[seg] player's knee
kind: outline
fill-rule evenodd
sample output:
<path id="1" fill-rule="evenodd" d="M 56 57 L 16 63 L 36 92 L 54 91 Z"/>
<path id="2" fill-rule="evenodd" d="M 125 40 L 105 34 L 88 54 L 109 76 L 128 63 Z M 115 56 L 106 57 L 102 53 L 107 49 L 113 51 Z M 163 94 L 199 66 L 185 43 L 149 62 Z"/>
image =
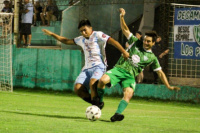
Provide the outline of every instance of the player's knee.
<path id="1" fill-rule="evenodd" d="M 104 86 L 106 83 L 106 79 L 102 77 L 99 81 L 98 84 L 98 86 Z"/>
<path id="2" fill-rule="evenodd" d="M 74 88 L 74 91 L 77 95 L 78 91 L 78 90 L 75 86 Z"/>
<path id="3" fill-rule="evenodd" d="M 134 93 L 133 89 L 129 87 L 130 88 L 126 88 L 124 92 L 124 98 L 128 103 L 132 97 Z"/>
<path id="4" fill-rule="evenodd" d="M 78 85 L 77 83 L 74 87 L 74 91 L 77 95 L 78 94 L 80 87 L 79 83 Z"/>
<path id="5" fill-rule="evenodd" d="M 104 74 L 99 81 L 100 83 L 105 85 L 110 82 L 110 77 L 108 75 Z"/>
<path id="6" fill-rule="evenodd" d="M 90 88 L 93 86 L 97 85 L 98 81 L 97 79 L 91 79 L 89 84 Z"/>

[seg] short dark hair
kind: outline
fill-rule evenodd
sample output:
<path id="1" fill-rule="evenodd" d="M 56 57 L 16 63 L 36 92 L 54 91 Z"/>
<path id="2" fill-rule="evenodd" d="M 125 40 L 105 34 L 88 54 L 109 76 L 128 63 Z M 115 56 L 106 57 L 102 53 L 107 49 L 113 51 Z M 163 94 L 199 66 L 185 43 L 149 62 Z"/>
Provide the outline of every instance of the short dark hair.
<path id="1" fill-rule="evenodd" d="M 9 1 L 6 0 L 2 3 L 6 4 L 9 4 Z"/>
<path id="2" fill-rule="evenodd" d="M 88 19 L 84 19 L 85 20 L 81 20 L 79 23 L 78 28 L 79 29 L 83 26 L 87 26 L 91 27 L 91 24 L 89 20 Z"/>
<path id="3" fill-rule="evenodd" d="M 141 36 L 142 34 L 142 32 L 138 31 L 136 33 L 140 34 Z"/>
<path id="4" fill-rule="evenodd" d="M 144 33 L 146 34 L 144 35 L 152 37 L 152 42 L 156 42 L 157 36 L 158 36 L 156 32 L 157 31 L 148 31 Z"/>

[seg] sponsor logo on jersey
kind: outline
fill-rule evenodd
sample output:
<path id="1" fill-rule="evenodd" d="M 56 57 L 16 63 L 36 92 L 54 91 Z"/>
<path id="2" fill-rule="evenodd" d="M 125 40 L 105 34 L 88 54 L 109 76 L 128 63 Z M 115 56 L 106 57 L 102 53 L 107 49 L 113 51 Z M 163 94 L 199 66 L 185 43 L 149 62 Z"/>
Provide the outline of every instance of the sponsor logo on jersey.
<path id="1" fill-rule="evenodd" d="M 106 38 L 106 35 L 104 34 L 101 35 L 103 36 L 101 37 Z"/>
<path id="2" fill-rule="evenodd" d="M 144 61 L 147 61 L 148 59 L 148 57 L 146 56 L 144 56 Z"/>
<path id="3" fill-rule="evenodd" d="M 94 75 L 97 76 L 100 74 L 97 72 L 95 72 Z"/>
<path id="4" fill-rule="evenodd" d="M 136 47 L 135 46 L 135 51 L 136 49 L 139 53 L 141 51 Z"/>
<path id="5" fill-rule="evenodd" d="M 107 73 L 113 73 L 111 71 L 107 71 Z"/>
<path id="6" fill-rule="evenodd" d="M 131 58 L 128 59 L 129 62 L 134 66 L 138 67 L 138 63 L 140 62 L 140 57 L 137 55 L 132 55 Z"/>

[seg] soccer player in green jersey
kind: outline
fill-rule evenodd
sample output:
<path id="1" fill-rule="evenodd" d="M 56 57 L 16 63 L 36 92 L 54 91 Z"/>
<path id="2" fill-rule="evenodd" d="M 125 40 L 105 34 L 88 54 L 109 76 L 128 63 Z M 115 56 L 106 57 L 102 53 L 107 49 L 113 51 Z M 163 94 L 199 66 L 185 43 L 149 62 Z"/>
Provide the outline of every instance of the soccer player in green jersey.
<path id="1" fill-rule="evenodd" d="M 133 95 L 135 88 L 136 83 L 135 82 L 135 78 L 146 66 L 151 65 L 151 66 L 155 72 L 156 71 L 158 75 L 167 88 L 171 90 L 180 90 L 180 88 L 178 87 L 170 86 L 167 79 L 165 75 L 161 69 L 160 65 L 156 56 L 152 53 L 151 49 L 152 47 L 155 43 L 157 36 L 156 32 L 153 31 L 147 32 L 145 34 L 143 42 L 138 40 L 130 31 L 127 26 L 124 20 L 125 10 L 121 8 L 120 9 L 120 22 L 123 34 L 127 37 L 129 45 L 133 45 L 128 49 L 129 54 L 129 58 L 125 59 L 121 56 L 114 68 L 106 72 L 101 78 L 97 86 L 98 97 L 100 101 L 98 102 L 103 102 L 103 97 L 105 90 L 105 85 L 109 83 L 111 84 L 111 87 L 117 84 L 118 83 L 120 83 L 123 89 L 124 95 L 123 99 L 120 102 L 118 108 L 116 112 L 111 118 L 112 122 L 116 121 L 120 121 L 124 119 L 124 115 L 120 113 L 124 111 Z"/>

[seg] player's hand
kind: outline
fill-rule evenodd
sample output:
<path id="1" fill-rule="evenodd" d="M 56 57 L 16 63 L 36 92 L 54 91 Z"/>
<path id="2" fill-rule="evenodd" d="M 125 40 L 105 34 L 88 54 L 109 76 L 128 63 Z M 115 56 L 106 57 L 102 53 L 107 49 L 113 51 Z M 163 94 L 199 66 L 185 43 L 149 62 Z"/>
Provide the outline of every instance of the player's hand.
<path id="1" fill-rule="evenodd" d="M 47 35 L 51 36 L 52 34 L 52 32 L 48 30 L 44 29 L 41 30 Z"/>
<path id="2" fill-rule="evenodd" d="M 126 50 L 123 54 L 123 56 L 126 60 L 127 59 L 129 58 L 129 54 Z"/>
<path id="3" fill-rule="evenodd" d="M 120 13 L 120 16 L 123 16 L 121 17 L 125 16 L 126 13 L 124 9 L 122 8 L 119 9 Z"/>
<path id="4" fill-rule="evenodd" d="M 125 48 L 127 48 L 131 45 L 129 45 L 128 42 L 125 43 Z"/>
<path id="5" fill-rule="evenodd" d="M 168 88 L 168 89 L 173 90 L 180 90 L 180 88 L 175 86 L 171 86 L 169 87 Z"/>
<path id="6" fill-rule="evenodd" d="M 162 52 L 159 56 L 159 58 L 162 58 L 164 56 Z"/>

